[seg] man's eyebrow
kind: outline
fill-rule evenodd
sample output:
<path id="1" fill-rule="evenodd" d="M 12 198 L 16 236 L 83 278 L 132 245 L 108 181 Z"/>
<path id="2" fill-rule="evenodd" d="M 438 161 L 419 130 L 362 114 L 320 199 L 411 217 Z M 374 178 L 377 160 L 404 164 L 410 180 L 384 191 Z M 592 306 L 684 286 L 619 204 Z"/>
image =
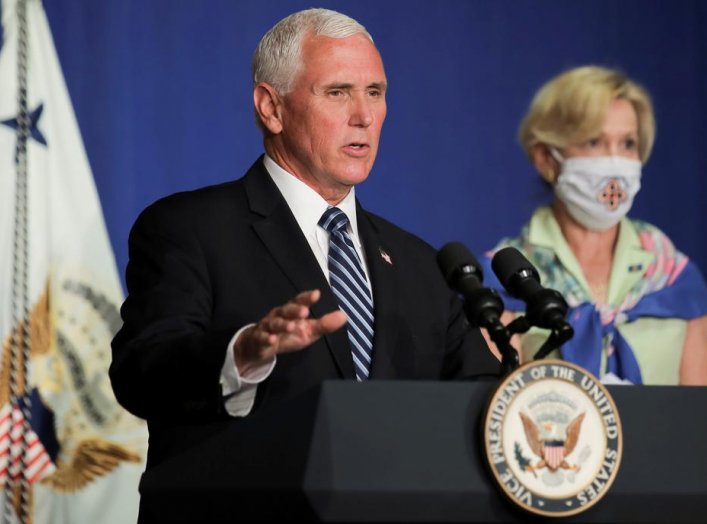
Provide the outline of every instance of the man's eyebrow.
<path id="1" fill-rule="evenodd" d="M 331 89 L 336 89 L 349 90 L 354 88 L 354 84 L 346 82 L 333 82 L 322 87 L 326 90 Z M 368 85 L 365 89 L 372 89 L 370 88 L 378 89 L 382 91 L 385 91 L 387 87 L 387 83 L 384 81 L 379 82 L 373 82 Z"/>
<path id="2" fill-rule="evenodd" d="M 353 88 L 353 84 L 349 83 L 341 82 L 332 82 L 334 83 L 327 84 L 322 87 L 325 89 L 341 89 L 345 90 Z"/>

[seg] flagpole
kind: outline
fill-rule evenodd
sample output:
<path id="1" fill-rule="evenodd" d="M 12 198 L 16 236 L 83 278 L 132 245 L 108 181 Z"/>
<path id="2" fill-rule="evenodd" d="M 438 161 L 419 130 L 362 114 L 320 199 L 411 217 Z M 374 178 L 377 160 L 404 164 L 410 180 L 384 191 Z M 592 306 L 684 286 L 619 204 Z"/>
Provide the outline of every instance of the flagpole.
<path id="1" fill-rule="evenodd" d="M 17 99 L 18 107 L 17 118 L 15 163 L 16 171 L 15 212 L 13 244 L 12 293 L 12 327 L 10 362 L 10 409 L 11 417 L 10 456 L 5 494 L 4 522 L 12 522 L 14 513 L 22 524 L 28 521 L 29 510 L 29 489 L 26 471 L 26 452 L 30 435 L 31 403 L 28 392 L 27 375 L 30 352 L 30 326 L 28 282 L 29 255 L 28 250 L 28 175 L 27 146 L 30 124 L 27 100 L 28 41 L 26 0 L 17 0 L 18 37 L 17 58 Z M 16 423 L 22 429 L 17 447 L 13 444 Z M 18 476 L 13 475 L 13 460 L 18 460 Z"/>

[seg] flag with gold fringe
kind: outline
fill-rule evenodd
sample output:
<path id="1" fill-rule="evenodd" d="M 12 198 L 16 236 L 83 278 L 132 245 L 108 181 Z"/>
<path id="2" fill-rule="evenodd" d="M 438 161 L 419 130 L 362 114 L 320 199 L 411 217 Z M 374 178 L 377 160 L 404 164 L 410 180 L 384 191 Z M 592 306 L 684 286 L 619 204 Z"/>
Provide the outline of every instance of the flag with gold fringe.
<path id="1" fill-rule="evenodd" d="M 119 308 L 123 295 L 96 188 L 41 1 L 37 0 L 2 0 L 0 7 L 0 261 L 0 453 L 0 522 L 91 524 L 136 522 L 138 505 L 138 480 L 143 469 L 148 436 L 145 424 L 122 409 L 114 399 L 107 373 L 110 360 L 110 340 L 120 325 Z"/>

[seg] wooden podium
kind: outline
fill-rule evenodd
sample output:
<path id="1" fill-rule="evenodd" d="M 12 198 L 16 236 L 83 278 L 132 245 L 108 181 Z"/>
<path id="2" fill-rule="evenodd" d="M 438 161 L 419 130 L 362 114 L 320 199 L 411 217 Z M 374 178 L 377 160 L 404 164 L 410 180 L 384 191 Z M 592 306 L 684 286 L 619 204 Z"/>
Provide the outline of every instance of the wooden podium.
<path id="1" fill-rule="evenodd" d="M 187 452 L 144 473 L 141 484 L 142 508 L 157 520 L 211 521 L 268 520 L 298 520 L 332 522 L 533 522 L 542 520 L 513 506 L 496 487 L 488 473 L 481 451 L 481 418 L 494 383 L 374 381 L 364 383 L 329 381 L 288 405 L 232 422 L 229 428 Z M 624 451 L 619 473 L 609 492 L 596 505 L 576 516 L 552 520 L 571 522 L 707 522 L 707 387 L 609 386 L 623 424 Z"/>

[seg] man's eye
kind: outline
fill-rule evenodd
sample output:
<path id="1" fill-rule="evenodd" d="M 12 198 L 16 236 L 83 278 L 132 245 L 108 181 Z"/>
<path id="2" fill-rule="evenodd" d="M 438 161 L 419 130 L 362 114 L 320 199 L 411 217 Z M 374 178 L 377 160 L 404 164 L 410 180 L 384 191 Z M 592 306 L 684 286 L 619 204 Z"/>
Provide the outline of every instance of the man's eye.
<path id="1" fill-rule="evenodd" d="M 344 94 L 343 91 L 338 89 L 334 89 L 329 91 L 329 96 L 335 97 L 339 97 L 343 95 Z"/>
<path id="2" fill-rule="evenodd" d="M 381 94 L 380 90 L 374 89 L 368 91 L 368 95 L 372 97 L 377 97 L 381 96 Z"/>
<path id="3" fill-rule="evenodd" d="M 600 143 L 600 142 L 599 138 L 593 138 L 586 141 L 585 145 L 592 148 L 597 147 Z"/>

